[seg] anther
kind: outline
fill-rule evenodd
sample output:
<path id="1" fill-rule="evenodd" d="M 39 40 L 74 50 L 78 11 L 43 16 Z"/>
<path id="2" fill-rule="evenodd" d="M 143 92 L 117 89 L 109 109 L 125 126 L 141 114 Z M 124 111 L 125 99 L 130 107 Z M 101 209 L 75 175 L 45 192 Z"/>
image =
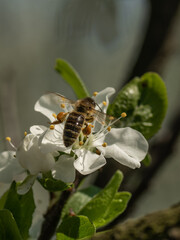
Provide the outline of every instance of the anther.
<path id="1" fill-rule="evenodd" d="M 25 130 L 24 135 L 25 136 L 27 136 L 27 132 Z"/>
<path id="2" fill-rule="evenodd" d="M 57 116 L 54 112 L 52 115 L 56 120 Z"/>
<path id="3" fill-rule="evenodd" d="M 49 130 L 54 130 L 55 126 L 51 124 L 49 128 L 51 129 Z"/>
<path id="4" fill-rule="evenodd" d="M 103 105 L 106 106 L 107 104 L 107 102 L 105 101 L 103 101 Z"/>
<path id="5" fill-rule="evenodd" d="M 124 118 L 128 115 L 124 112 L 122 114 L 121 112 L 121 117 Z"/>
<path id="6" fill-rule="evenodd" d="M 13 145 L 13 143 L 11 142 L 11 138 L 10 137 L 6 137 L 6 139 L 12 147 L 16 150 L 18 149 Z"/>
<path id="7" fill-rule="evenodd" d="M 94 91 L 93 96 L 95 96 L 99 93 L 97 92 L 95 92 Z"/>
<path id="8" fill-rule="evenodd" d="M 83 141 L 80 141 L 79 144 L 81 146 L 84 144 Z"/>
<path id="9" fill-rule="evenodd" d="M 62 107 L 60 108 L 65 108 L 65 104 L 62 103 L 60 106 Z"/>
<path id="10" fill-rule="evenodd" d="M 115 117 L 111 116 L 110 115 L 109 120 L 114 120 L 114 118 Z"/>
<path id="11" fill-rule="evenodd" d="M 111 126 L 110 126 L 106 129 L 109 131 L 111 131 Z"/>
<path id="12" fill-rule="evenodd" d="M 6 140 L 9 142 L 11 142 L 11 138 L 10 137 L 6 137 Z"/>
<path id="13" fill-rule="evenodd" d="M 105 141 L 102 145 L 103 147 L 107 147 L 107 143 Z"/>

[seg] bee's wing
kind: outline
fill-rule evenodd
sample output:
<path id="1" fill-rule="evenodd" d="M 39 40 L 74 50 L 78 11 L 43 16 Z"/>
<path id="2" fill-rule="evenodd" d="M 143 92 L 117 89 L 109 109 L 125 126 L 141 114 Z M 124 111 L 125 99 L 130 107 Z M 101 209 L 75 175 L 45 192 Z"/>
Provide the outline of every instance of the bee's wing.
<path id="1" fill-rule="evenodd" d="M 109 124 L 114 122 L 116 119 L 116 118 L 110 115 L 106 114 L 101 111 L 93 109 L 93 111 L 92 109 L 93 115 L 96 121 L 98 121 L 100 124 L 105 125 L 109 125 Z"/>
<path id="2" fill-rule="evenodd" d="M 58 93 L 54 92 L 49 92 L 49 94 L 53 94 L 57 96 L 58 98 L 57 99 L 60 104 L 65 104 L 72 105 L 73 109 L 76 101 L 74 101 L 70 99 L 69 99 L 62 95 Z"/>

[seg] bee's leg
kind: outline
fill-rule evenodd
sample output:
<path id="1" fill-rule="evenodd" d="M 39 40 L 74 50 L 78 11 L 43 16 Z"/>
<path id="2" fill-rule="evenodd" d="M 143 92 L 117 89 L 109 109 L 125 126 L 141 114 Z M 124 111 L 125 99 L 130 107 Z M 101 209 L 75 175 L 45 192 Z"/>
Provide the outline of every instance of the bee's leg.
<path id="1" fill-rule="evenodd" d="M 58 120 L 52 122 L 48 122 L 49 124 L 56 125 L 62 123 Z"/>
<path id="2" fill-rule="evenodd" d="M 65 121 L 66 117 L 68 113 L 67 111 L 67 113 L 63 112 L 61 112 L 56 116 L 57 120 L 53 122 L 49 122 L 49 124 L 53 124 L 54 125 L 59 124 Z"/>
<path id="3" fill-rule="evenodd" d="M 90 134 L 91 132 L 91 127 L 86 123 L 88 122 L 83 123 L 86 125 L 85 128 L 82 129 L 83 134 L 86 136 Z"/>
<path id="4" fill-rule="evenodd" d="M 67 114 L 69 114 L 69 112 L 60 112 L 57 116 L 57 118 L 59 122 L 60 123 L 64 122 L 66 118 Z"/>

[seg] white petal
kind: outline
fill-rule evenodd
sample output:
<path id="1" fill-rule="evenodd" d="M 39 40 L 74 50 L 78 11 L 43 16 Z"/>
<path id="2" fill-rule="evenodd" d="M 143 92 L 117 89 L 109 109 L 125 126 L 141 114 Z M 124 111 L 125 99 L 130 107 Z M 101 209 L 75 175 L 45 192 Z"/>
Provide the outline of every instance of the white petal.
<path id="1" fill-rule="evenodd" d="M 44 95 L 40 97 L 40 98 L 36 103 L 34 107 L 35 111 L 41 112 L 44 115 L 50 119 L 50 121 L 54 121 L 55 120 L 53 116 L 51 115 L 54 113 L 59 114 L 57 113 L 62 112 L 66 111 L 67 112 L 72 110 L 71 104 L 64 109 L 65 108 L 61 108 L 61 102 L 62 104 L 61 98 L 57 95 L 53 93 L 48 93 Z"/>
<path id="2" fill-rule="evenodd" d="M 44 133 L 45 130 L 46 132 L 47 128 L 47 127 L 40 125 L 35 125 L 30 127 L 30 131 L 33 135 L 37 135 L 38 136 Z"/>
<path id="3" fill-rule="evenodd" d="M 13 151 L 7 151 L 0 153 L 0 182 L 9 183 L 11 183 L 17 176 L 18 175 L 25 171 L 24 168 L 22 168 L 17 160 L 14 156 L 16 153 Z"/>
<path id="4" fill-rule="evenodd" d="M 95 97 L 93 97 L 96 103 L 100 106 L 103 111 L 104 112 L 106 113 L 108 105 L 109 105 L 109 98 L 115 93 L 115 89 L 110 87 L 108 87 L 98 93 Z M 103 105 L 103 101 L 106 101 L 107 105 L 105 106 Z"/>
<path id="5" fill-rule="evenodd" d="M 75 178 L 75 169 L 73 164 L 75 159 L 72 157 L 67 156 L 69 155 L 63 154 L 65 155 L 61 155 L 58 160 L 55 164 L 52 170 L 52 173 L 53 177 L 64 182 L 69 182 L 67 183 L 74 182 Z"/>
<path id="6" fill-rule="evenodd" d="M 76 153 L 78 156 L 74 163 L 74 167 L 82 174 L 84 175 L 89 174 L 95 171 L 100 168 L 106 164 L 106 161 L 103 155 L 98 155 L 95 153 L 89 151 L 85 149 L 79 149 L 81 150 L 77 150 Z"/>
<path id="7" fill-rule="evenodd" d="M 16 154 L 18 160 L 22 167 L 23 166 L 25 169 L 29 170 L 32 175 L 34 175 L 40 172 L 46 172 L 52 169 L 52 168 L 55 163 L 55 161 L 53 155 L 50 153 L 45 154 L 41 152 L 41 151 L 38 145 L 38 137 L 31 134 L 28 134 L 24 139 L 18 148 Z"/>
<path id="8" fill-rule="evenodd" d="M 44 215 L 47 211 L 47 209 L 49 205 L 50 196 L 48 191 L 43 188 L 38 182 L 39 181 L 35 181 L 35 182 L 32 188 L 34 194 L 33 194 L 36 207 L 33 216 L 33 220 L 30 230 L 29 228 L 29 232 L 32 239 L 33 236 L 33 239 L 38 239 L 38 237 L 40 233 L 42 225 L 44 219 Z"/>
<path id="9" fill-rule="evenodd" d="M 56 151 L 60 151 L 68 153 L 70 153 L 71 149 L 72 148 L 66 148 L 63 141 L 63 133 L 58 131 L 54 130 L 47 129 L 47 131 L 45 131 L 43 135 L 40 136 L 39 140 L 39 144 L 40 148 L 43 153 L 52 153 Z"/>
<path id="10" fill-rule="evenodd" d="M 125 165 L 132 168 L 140 167 L 140 161 L 144 159 L 148 151 L 148 143 L 141 133 L 131 128 L 127 127 L 128 128 L 122 128 L 112 129 L 105 139 L 108 145 L 105 149 L 104 147 L 106 157 L 111 157 L 113 158 L 124 165 Z M 102 149 L 97 148 L 100 150 Z"/>
<path id="11" fill-rule="evenodd" d="M 59 113 L 60 111 L 60 96 L 59 98 L 56 94 L 50 93 L 48 93 L 44 95 L 40 97 L 40 98 L 36 103 L 34 107 L 35 111 L 41 112 L 41 113 L 47 117 L 52 121 L 54 121 L 54 117 L 51 115 L 54 113 Z"/>

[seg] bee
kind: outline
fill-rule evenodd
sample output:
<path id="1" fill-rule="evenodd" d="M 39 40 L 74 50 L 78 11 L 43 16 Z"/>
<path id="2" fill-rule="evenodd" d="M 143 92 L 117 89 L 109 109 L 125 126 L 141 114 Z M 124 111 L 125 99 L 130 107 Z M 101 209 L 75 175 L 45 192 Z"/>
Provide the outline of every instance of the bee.
<path id="1" fill-rule="evenodd" d="M 110 121 L 111 120 L 115 118 L 111 116 L 106 115 L 94 100 L 90 97 L 86 97 L 86 98 L 75 101 L 69 99 L 57 93 L 51 93 L 56 95 L 61 106 L 63 108 L 67 105 L 71 105 L 71 106 L 73 110 L 69 112 L 62 112 L 58 113 L 57 118 L 58 119 L 50 124 L 56 125 L 54 124 L 59 124 L 65 121 L 65 123 L 63 133 L 63 141 L 65 146 L 68 147 L 72 145 L 76 140 L 79 136 L 81 132 L 82 131 L 84 135 L 88 136 L 91 132 L 91 130 L 90 123 L 91 123 L 95 120 L 96 120 L 101 124 L 105 125 L 105 122 L 107 122 L 107 116 L 108 116 Z M 95 109 L 96 105 L 97 106 L 99 107 L 100 111 Z"/>

